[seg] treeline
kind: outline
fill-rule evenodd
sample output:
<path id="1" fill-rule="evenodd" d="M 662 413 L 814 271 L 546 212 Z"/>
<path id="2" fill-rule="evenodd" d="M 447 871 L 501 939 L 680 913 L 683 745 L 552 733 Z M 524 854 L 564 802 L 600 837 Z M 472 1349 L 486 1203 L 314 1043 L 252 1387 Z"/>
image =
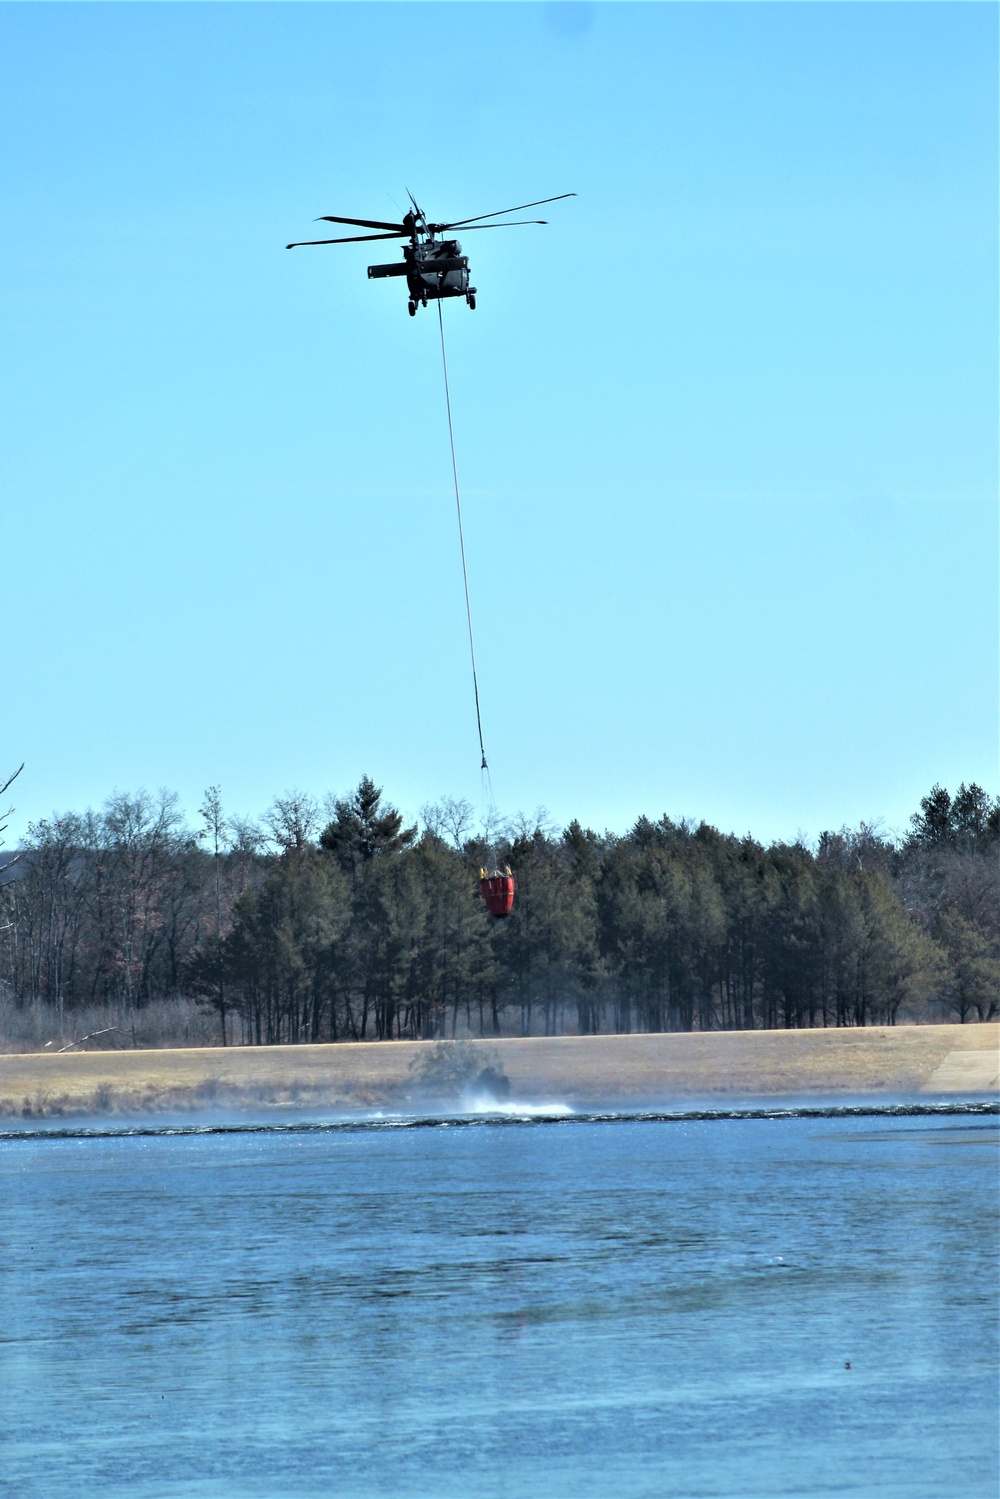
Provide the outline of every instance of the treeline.
<path id="1" fill-rule="evenodd" d="M 367 776 L 353 794 L 320 805 L 298 794 L 276 800 L 260 825 L 226 818 L 216 787 L 207 792 L 197 830 L 185 827 L 173 795 L 115 795 L 100 812 L 59 816 L 33 824 L 0 889 L 0 983 L 13 1006 L 46 1005 L 62 1018 L 98 1005 L 114 1007 L 126 1042 L 145 1006 L 172 996 L 196 997 L 217 1014 L 218 1038 L 227 1044 L 440 1037 L 865 1025 L 996 1017 L 1000 1000 L 1000 802 L 975 785 L 930 791 L 901 839 L 868 827 L 824 833 L 813 848 L 725 835 L 705 824 L 641 818 L 626 835 L 598 834 L 574 822 L 560 832 L 537 819 L 476 833 L 470 804 L 448 800 L 423 809 L 419 825 L 408 826 Z M 481 864 L 509 862 L 518 877 L 514 914 L 501 922 L 489 918 L 477 890 Z"/>

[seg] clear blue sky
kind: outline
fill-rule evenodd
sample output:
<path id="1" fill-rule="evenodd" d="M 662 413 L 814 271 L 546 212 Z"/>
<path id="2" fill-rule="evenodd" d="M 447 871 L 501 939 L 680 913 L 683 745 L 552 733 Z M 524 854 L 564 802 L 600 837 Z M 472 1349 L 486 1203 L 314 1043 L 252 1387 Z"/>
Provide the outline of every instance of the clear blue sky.
<path id="1" fill-rule="evenodd" d="M 445 307 L 487 743 L 498 805 L 623 830 L 641 812 L 692 816 L 771 839 L 877 817 L 899 827 L 933 781 L 997 783 L 997 7 L 965 4 L 583 4 L 7 5 L 0 8 L 3 589 L 3 766 L 25 760 L 14 825 L 139 786 L 176 788 L 191 815 L 211 782 L 232 812 L 256 813 L 287 788 L 347 790 L 367 771 L 409 812 L 445 793 L 479 802 L 480 782 L 434 310 L 409 320 L 400 281 L 368 282 L 369 245 L 285 252 L 324 212 L 392 219 L 410 187 L 433 218 L 463 217 L 571 190 L 546 227 L 467 236 L 480 305 Z"/>

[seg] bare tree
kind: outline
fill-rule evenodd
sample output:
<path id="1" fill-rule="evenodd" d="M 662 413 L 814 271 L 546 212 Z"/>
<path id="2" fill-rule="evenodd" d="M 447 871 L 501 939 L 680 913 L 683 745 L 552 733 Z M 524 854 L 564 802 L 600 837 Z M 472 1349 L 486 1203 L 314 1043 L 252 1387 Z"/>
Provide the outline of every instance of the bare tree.
<path id="1" fill-rule="evenodd" d="M 198 840 L 208 844 L 212 852 L 215 902 L 214 949 L 216 960 L 216 1005 L 219 1013 L 223 1047 L 228 1045 L 224 970 L 219 958 L 222 936 L 222 882 L 221 857 L 224 839 L 230 830 L 228 821 L 223 812 L 220 788 L 213 784 L 206 791 L 199 813 L 203 821 L 203 826 L 196 836 Z"/>
<path id="2" fill-rule="evenodd" d="M 426 803 L 420 810 L 420 816 L 428 830 L 441 839 L 450 843 L 461 852 L 473 828 L 475 816 L 472 804 L 465 798 L 457 800 L 446 796 L 438 803 Z"/>
<path id="3" fill-rule="evenodd" d="M 163 889 L 172 872 L 172 856 L 177 852 L 179 820 L 176 794 L 162 790 L 156 799 L 141 790 L 133 795 L 116 793 L 105 804 L 103 820 L 103 876 L 98 890 L 113 964 L 118 977 L 121 995 L 130 1017 L 134 1041 L 134 1013 L 162 933 L 164 912 Z"/>
<path id="4" fill-rule="evenodd" d="M 5 832 L 9 824 L 9 819 L 15 809 L 12 805 L 0 813 L 0 837 Z M 3 797 L 24 768 L 24 761 L 10 777 L 0 787 L 0 798 Z M 15 855 L 0 867 L 0 874 L 7 868 L 16 863 L 19 856 Z"/>
<path id="5" fill-rule="evenodd" d="M 264 823 L 270 839 L 282 853 L 291 849 L 300 850 L 311 844 L 319 824 L 320 814 L 316 801 L 309 794 L 298 791 L 289 791 L 282 797 L 277 797 L 264 815 Z"/>

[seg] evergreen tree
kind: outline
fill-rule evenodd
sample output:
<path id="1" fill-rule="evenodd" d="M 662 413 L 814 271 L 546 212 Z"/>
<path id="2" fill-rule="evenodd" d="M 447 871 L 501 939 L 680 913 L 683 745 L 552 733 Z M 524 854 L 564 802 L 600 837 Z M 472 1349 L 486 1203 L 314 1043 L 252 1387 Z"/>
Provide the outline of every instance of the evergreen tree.
<path id="1" fill-rule="evenodd" d="M 417 834 L 416 825 L 404 829 L 402 815 L 391 805 L 382 803 L 382 788 L 377 787 L 370 777 L 364 775 L 355 792 L 348 797 L 334 800 L 332 818 L 320 835 L 320 844 L 323 849 L 335 855 L 344 870 L 354 877 L 360 867 L 379 855 L 392 855 L 413 844 Z"/>

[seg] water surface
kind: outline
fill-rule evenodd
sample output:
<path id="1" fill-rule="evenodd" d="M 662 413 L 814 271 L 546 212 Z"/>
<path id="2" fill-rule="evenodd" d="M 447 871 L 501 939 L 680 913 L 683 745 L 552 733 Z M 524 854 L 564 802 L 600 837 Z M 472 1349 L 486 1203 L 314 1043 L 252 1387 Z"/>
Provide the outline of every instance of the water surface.
<path id="1" fill-rule="evenodd" d="M 0 1149 L 0 1488 L 17 1496 L 248 1499 L 325 1495 L 366 1499 L 687 1497 L 876 1496 L 995 1499 L 997 1491 L 997 1119 L 986 1114 L 806 1115 L 775 1117 L 653 1117 L 424 1124 L 221 1132 L 9 1132 Z"/>

